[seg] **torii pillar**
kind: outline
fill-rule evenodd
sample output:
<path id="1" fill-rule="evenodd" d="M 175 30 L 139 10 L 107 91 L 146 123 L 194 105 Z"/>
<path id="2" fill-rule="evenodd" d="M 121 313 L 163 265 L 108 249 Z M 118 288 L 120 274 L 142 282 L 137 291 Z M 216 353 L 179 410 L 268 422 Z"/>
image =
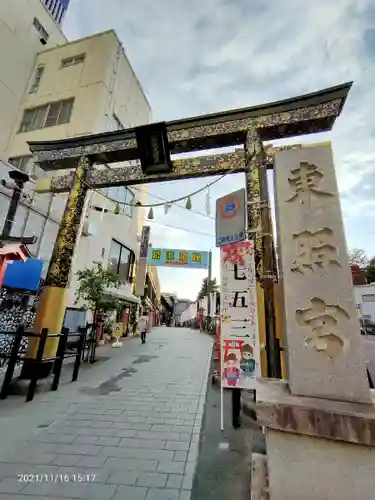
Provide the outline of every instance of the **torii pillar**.
<path id="1" fill-rule="evenodd" d="M 71 265 L 83 212 L 88 187 L 85 181 L 86 174 L 90 166 L 90 161 L 86 156 L 82 156 L 78 162 L 71 190 L 67 201 L 47 273 L 45 284 L 41 297 L 34 324 L 34 332 L 39 333 L 43 328 L 47 328 L 50 334 L 60 333 L 63 323 L 66 305 L 66 297 Z M 57 350 L 58 338 L 47 340 L 44 357 L 54 357 Z M 38 339 L 29 339 L 28 350 L 28 356 L 35 357 L 38 343 Z M 32 364 L 24 363 L 22 376 L 27 378 L 33 368 Z M 53 363 L 44 363 L 43 366 L 45 371 L 44 375 L 48 375 Z"/>

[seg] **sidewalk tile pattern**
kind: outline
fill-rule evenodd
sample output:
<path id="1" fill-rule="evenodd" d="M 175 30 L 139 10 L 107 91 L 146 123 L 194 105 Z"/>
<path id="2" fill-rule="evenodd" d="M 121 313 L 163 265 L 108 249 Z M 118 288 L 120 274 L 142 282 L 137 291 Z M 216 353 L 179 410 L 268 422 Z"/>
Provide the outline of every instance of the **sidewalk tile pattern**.
<path id="1" fill-rule="evenodd" d="M 198 332 L 186 329 L 158 328 L 151 332 L 146 345 L 141 345 L 137 338 L 123 343 L 123 364 L 120 354 L 116 353 L 116 362 L 109 359 L 97 373 L 94 365 L 88 385 L 78 381 L 75 391 L 65 387 L 56 393 L 39 394 L 31 404 L 38 405 L 38 401 L 52 402 L 61 391 L 68 410 L 50 425 L 43 428 L 11 453 L 0 453 L 0 500 L 24 500 L 49 498 L 55 500 L 189 500 L 192 488 L 199 450 L 199 439 L 204 409 L 209 363 L 212 347 L 211 339 Z"/>

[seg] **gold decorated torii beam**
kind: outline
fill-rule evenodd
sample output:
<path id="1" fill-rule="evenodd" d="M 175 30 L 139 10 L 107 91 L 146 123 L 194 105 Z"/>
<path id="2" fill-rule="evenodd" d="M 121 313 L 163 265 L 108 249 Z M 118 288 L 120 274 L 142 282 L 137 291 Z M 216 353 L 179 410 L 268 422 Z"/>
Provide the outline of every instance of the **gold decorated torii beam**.
<path id="1" fill-rule="evenodd" d="M 341 112 L 352 84 L 347 83 L 293 98 L 257 106 L 111 132 L 54 141 L 29 142 L 30 149 L 42 169 L 47 171 L 74 170 L 73 175 L 39 183 L 39 191 L 70 192 L 50 263 L 35 323 L 36 332 L 47 327 L 52 334 L 60 331 L 64 317 L 66 292 L 76 240 L 88 187 L 101 187 L 115 185 L 126 185 L 214 175 L 231 171 L 245 171 L 246 176 L 248 230 L 255 242 L 257 276 L 264 289 L 267 361 L 270 367 L 275 349 L 275 324 L 273 294 L 274 264 L 272 245 L 272 230 L 269 211 L 266 172 L 270 164 L 270 150 L 263 148 L 263 142 L 315 133 L 330 131 Z M 170 155 L 202 150 L 216 149 L 239 145 L 245 149 L 224 155 L 171 161 Z M 108 170 L 93 169 L 92 165 L 124 162 L 140 160 L 142 167 L 126 167 Z M 271 369 L 268 375 L 275 376 L 275 370 Z M 54 356 L 52 347 L 48 355 Z"/>
<path id="2" fill-rule="evenodd" d="M 176 154 L 245 144 L 247 130 L 258 130 L 260 141 L 269 141 L 331 130 L 336 118 L 341 112 L 352 83 L 344 84 L 308 94 L 267 104 L 167 122 L 166 127 L 169 150 L 171 154 Z M 100 164 L 134 160 L 140 158 L 136 137 L 136 128 L 116 131 L 53 141 L 29 142 L 30 149 L 44 170 L 52 170 L 76 168 L 78 159 L 84 156 L 89 157 L 91 162 Z"/>
<path id="3" fill-rule="evenodd" d="M 117 168 L 107 169 L 94 169 L 87 172 L 86 181 L 89 186 L 93 189 L 100 189 L 112 186 L 134 185 L 155 182 L 161 182 L 225 174 L 229 172 L 233 173 L 246 172 L 245 154 L 244 150 L 237 150 L 236 152 L 173 160 L 173 169 L 170 173 L 145 175 L 142 170 L 141 166 L 122 166 Z M 44 193 L 48 192 L 57 193 L 69 192 L 74 180 L 74 170 L 66 174 L 52 178 L 44 178 L 37 181 L 35 189 L 37 193 Z M 274 155 L 277 151 L 299 147 L 299 145 L 290 145 L 286 146 L 276 147 L 269 146 L 265 148 L 267 168 L 272 168 Z"/>

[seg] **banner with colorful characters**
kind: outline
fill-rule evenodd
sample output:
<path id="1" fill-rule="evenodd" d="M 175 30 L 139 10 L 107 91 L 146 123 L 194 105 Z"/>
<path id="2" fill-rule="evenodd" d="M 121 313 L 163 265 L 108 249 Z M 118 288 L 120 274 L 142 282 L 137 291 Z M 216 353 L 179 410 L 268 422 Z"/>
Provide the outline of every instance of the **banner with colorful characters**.
<path id="1" fill-rule="evenodd" d="M 254 380 L 261 376 L 260 361 L 259 333 L 258 326 L 256 280 L 254 254 L 254 246 L 252 241 L 245 241 L 224 246 L 220 248 L 221 271 L 221 347 L 222 351 L 221 364 L 222 386 L 229 388 L 235 388 L 254 389 Z"/>

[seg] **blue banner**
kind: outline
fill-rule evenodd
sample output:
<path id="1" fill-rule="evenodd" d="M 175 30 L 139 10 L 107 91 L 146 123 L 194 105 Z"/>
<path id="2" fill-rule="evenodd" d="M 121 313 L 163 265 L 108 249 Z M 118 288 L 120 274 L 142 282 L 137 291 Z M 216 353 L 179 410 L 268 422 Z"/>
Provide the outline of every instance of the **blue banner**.
<path id="1" fill-rule="evenodd" d="M 156 266 L 188 268 L 203 269 L 207 269 L 209 260 L 208 256 L 210 252 L 204 251 L 178 249 L 172 249 L 150 248 L 148 252 L 148 264 Z"/>

